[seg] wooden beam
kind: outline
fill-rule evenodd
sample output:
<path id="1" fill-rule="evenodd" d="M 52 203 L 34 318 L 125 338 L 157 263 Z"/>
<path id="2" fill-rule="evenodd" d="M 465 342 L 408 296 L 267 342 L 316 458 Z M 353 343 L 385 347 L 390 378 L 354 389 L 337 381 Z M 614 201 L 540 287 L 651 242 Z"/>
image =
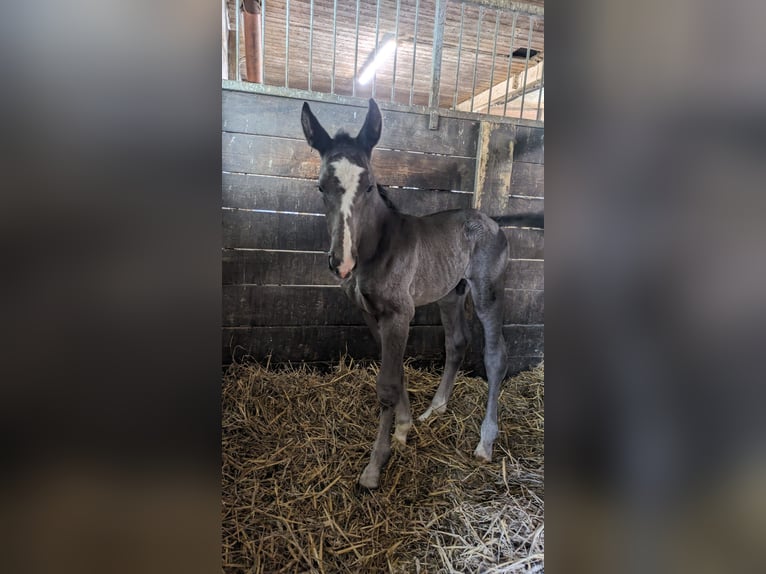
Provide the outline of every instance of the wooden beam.
<path id="1" fill-rule="evenodd" d="M 511 0 L 466 0 L 465 3 L 485 6 L 485 7 L 498 9 L 518 12 L 531 15 L 544 17 L 544 7 L 539 5 L 526 2 L 522 2 Z"/>
<path id="2" fill-rule="evenodd" d="M 244 29 L 245 43 L 246 65 L 246 75 L 247 81 L 261 83 L 262 55 L 260 52 L 261 34 L 261 8 L 259 3 L 254 0 L 244 0 L 243 4 L 244 12 Z"/>
<path id="3" fill-rule="evenodd" d="M 523 70 L 507 79 L 480 93 L 473 98 L 473 111 L 478 112 L 484 109 L 488 109 L 495 101 L 506 99 L 506 89 L 508 93 L 507 99 L 510 100 L 522 94 L 525 88 L 529 89 L 541 80 L 544 60 L 541 61 L 528 68 L 526 86 L 524 84 L 524 72 Z M 462 111 L 471 111 L 471 97 L 457 105 L 457 110 Z M 490 92 L 492 97 L 492 101 L 490 101 Z"/>

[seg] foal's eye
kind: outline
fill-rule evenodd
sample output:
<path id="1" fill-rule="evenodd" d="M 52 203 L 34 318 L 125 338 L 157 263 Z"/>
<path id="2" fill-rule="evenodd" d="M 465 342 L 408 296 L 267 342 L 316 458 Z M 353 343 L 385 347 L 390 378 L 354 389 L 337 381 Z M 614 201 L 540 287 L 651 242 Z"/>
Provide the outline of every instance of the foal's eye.
<path id="1" fill-rule="evenodd" d="M 317 189 L 320 193 L 324 193 L 324 190 L 321 185 L 317 185 Z"/>
<path id="2" fill-rule="evenodd" d="M 372 192 L 375 187 L 375 185 L 370 185 L 367 190 L 368 193 Z"/>

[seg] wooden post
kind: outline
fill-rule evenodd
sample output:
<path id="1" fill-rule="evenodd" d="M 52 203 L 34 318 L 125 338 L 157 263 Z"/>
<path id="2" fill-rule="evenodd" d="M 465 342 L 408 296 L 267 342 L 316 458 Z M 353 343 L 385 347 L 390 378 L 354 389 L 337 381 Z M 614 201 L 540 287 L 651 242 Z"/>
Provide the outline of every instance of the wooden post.
<path id="1" fill-rule="evenodd" d="M 262 83 L 261 71 L 262 67 L 262 55 L 260 50 L 262 29 L 261 31 L 261 8 L 260 3 L 255 0 L 243 0 L 244 14 L 244 29 L 245 43 L 246 65 L 246 79 L 251 82 Z"/>
<path id="2" fill-rule="evenodd" d="M 494 124 L 483 120 L 480 125 L 477 153 L 474 199 L 474 208 L 492 216 L 500 216 L 508 213 L 514 152 L 515 126 L 508 124 Z"/>

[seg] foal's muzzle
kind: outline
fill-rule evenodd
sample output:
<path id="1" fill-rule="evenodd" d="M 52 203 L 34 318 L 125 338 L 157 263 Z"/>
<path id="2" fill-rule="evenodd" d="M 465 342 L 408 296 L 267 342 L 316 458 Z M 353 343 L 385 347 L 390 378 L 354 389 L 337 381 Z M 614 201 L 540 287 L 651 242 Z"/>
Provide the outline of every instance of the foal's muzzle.
<path id="1" fill-rule="evenodd" d="M 347 277 L 353 272 L 356 267 L 356 260 L 351 270 L 347 271 L 345 275 L 341 275 L 340 269 L 342 264 L 342 260 L 338 258 L 330 251 L 328 254 L 328 261 L 330 270 L 337 276 L 343 279 Z"/>

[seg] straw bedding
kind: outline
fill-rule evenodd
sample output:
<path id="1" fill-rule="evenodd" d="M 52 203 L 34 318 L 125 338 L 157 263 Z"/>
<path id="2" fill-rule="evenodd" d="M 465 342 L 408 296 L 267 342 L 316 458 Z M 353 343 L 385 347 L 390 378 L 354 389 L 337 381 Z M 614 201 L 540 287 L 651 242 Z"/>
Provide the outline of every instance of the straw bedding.
<path id="1" fill-rule="evenodd" d="M 544 374 L 543 365 L 506 380 L 500 397 L 498 437 L 492 463 L 484 465 L 472 458 L 485 408 L 487 386 L 484 380 L 458 376 L 447 412 L 424 423 L 415 420 L 405 447 L 393 441 L 391 458 L 381 475 L 381 489 L 371 492 L 360 489 L 355 482 L 366 463 L 377 428 L 378 406 L 374 389 L 377 367 L 344 360 L 325 374 L 305 367 L 276 369 L 256 364 L 233 364 L 225 374 L 223 388 L 223 570 L 228 573 L 321 572 L 390 572 L 423 573 L 460 572 L 543 572 L 543 422 Z M 407 367 L 406 374 L 414 418 L 428 407 L 441 373 Z"/>

